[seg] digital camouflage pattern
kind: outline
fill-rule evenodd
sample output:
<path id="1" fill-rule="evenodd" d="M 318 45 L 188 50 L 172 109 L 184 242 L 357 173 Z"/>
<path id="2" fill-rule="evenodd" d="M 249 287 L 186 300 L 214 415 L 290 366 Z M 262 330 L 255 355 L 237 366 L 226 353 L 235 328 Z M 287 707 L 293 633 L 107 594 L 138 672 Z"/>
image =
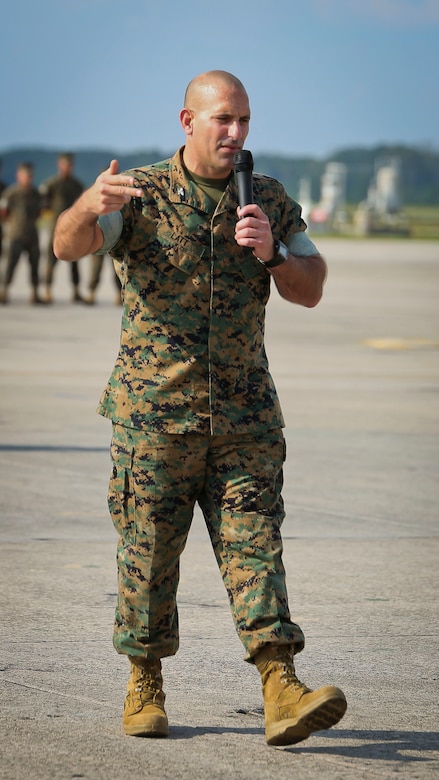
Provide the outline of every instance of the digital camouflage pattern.
<path id="1" fill-rule="evenodd" d="M 122 209 L 123 225 L 121 237 L 111 251 L 123 286 L 124 305 L 119 354 L 98 411 L 113 421 L 112 470 L 109 491 L 109 508 L 119 537 L 118 554 L 119 583 L 114 636 L 115 649 L 132 656 L 164 656 L 174 654 L 178 647 L 178 616 L 176 602 L 180 557 L 185 545 L 196 501 L 202 509 L 230 601 L 235 624 L 249 661 L 264 643 L 294 644 L 297 652 L 305 642 L 300 628 L 291 622 L 288 609 L 280 530 L 284 515 L 281 491 L 285 446 L 281 428 L 284 423 L 264 348 L 265 307 L 270 293 L 270 275 L 248 249 L 239 247 L 234 240 L 238 195 L 233 176 L 216 207 L 184 170 L 180 151 L 170 160 L 129 172 L 144 195 Z M 275 179 L 254 175 L 254 198 L 270 219 L 274 236 L 288 243 L 293 234 L 306 229 L 299 208 Z"/>
<path id="2" fill-rule="evenodd" d="M 119 538 L 117 557 L 119 582 L 114 635 L 114 643 L 118 652 L 134 656 L 159 658 L 175 654 L 178 648 L 178 617 L 176 597 L 179 574 L 179 559 L 185 545 L 196 501 L 204 514 L 216 558 L 226 587 L 237 632 L 246 650 L 246 660 L 250 661 L 265 643 L 293 645 L 296 653 L 303 649 L 304 639 L 300 628 L 290 621 L 282 560 L 281 524 L 285 515 L 281 496 L 285 443 L 281 429 L 265 432 L 256 438 L 252 435 L 216 436 L 194 433 L 185 435 L 159 434 L 114 425 L 111 451 L 113 466 L 109 489 L 109 507 Z"/>
<path id="3" fill-rule="evenodd" d="M 215 211 L 211 214 L 211 201 L 187 175 L 182 164 L 180 149 L 170 160 L 128 172 L 143 191 L 143 197 L 123 207 L 123 233 L 112 251 L 123 287 L 124 306 L 119 354 L 111 377 L 101 399 L 99 412 L 116 423 L 135 428 L 167 433 L 208 432 L 213 435 L 260 431 L 283 426 L 283 419 L 264 348 L 265 307 L 270 293 L 270 275 L 249 250 L 238 246 L 234 239 L 238 198 L 233 176 Z M 280 183 L 271 178 L 254 174 L 254 199 L 269 217 L 274 236 L 288 244 L 293 234 L 306 229 L 299 205 L 291 200 Z"/>

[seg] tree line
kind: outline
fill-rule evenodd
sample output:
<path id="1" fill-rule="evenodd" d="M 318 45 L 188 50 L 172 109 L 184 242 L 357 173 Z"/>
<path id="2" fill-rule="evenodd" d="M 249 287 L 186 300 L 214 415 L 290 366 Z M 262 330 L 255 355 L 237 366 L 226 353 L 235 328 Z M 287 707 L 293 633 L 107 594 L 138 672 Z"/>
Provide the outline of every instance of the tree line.
<path id="1" fill-rule="evenodd" d="M 349 148 L 341 149 L 323 159 L 298 157 L 270 154 L 254 154 L 254 171 L 275 177 L 282 182 L 291 196 L 298 200 L 301 180 L 308 179 L 311 189 L 311 197 L 314 202 L 319 201 L 321 178 L 328 162 L 343 162 L 346 167 L 346 203 L 357 204 L 365 199 L 376 169 L 391 159 L 398 159 L 400 170 L 401 201 L 406 205 L 432 206 L 439 205 L 439 152 L 430 148 L 412 147 L 401 145 L 378 145 L 370 148 Z M 36 185 L 56 172 L 56 158 L 59 151 L 71 151 L 76 155 L 75 174 L 88 187 L 99 173 L 107 167 L 111 159 L 116 158 L 120 161 L 121 169 L 128 169 L 165 159 L 173 154 L 174 149 L 169 152 L 153 149 L 121 154 L 114 150 L 100 149 L 73 149 L 65 150 L 24 147 L 18 147 L 0 152 L 2 167 L 1 178 L 8 184 L 14 181 L 16 165 L 23 160 L 34 163 Z"/>

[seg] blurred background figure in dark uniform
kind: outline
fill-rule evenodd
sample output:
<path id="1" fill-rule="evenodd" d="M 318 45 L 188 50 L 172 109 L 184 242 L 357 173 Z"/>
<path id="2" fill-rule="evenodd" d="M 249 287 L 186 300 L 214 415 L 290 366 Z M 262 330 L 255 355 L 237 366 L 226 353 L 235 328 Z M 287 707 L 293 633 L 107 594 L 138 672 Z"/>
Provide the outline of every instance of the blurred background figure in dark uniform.
<path id="1" fill-rule="evenodd" d="M 74 155 L 70 153 L 60 153 L 57 160 L 58 173 L 41 184 L 39 189 L 43 199 L 43 208 L 52 211 L 53 223 L 48 245 L 47 256 L 46 283 L 46 302 L 51 303 L 53 299 L 52 292 L 54 269 L 57 259 L 53 251 L 53 233 L 56 220 L 61 213 L 72 205 L 83 192 L 83 184 L 73 176 L 74 162 Z M 75 303 L 83 301 L 80 291 L 79 260 L 71 263 L 72 299 Z"/>
<path id="2" fill-rule="evenodd" d="M 95 304 L 96 300 L 96 290 L 100 282 L 104 262 L 111 262 L 115 289 L 115 294 L 114 301 L 115 305 L 121 305 L 122 301 L 121 287 L 121 283 L 114 267 L 112 258 L 105 254 L 94 254 L 90 258 L 91 262 L 89 282 L 89 293 L 86 302 L 89 304 Z"/>
<path id="3" fill-rule="evenodd" d="M 0 221 L 0 264 L 1 262 L 3 247 L 3 224 L 1 218 Z M 0 202 L 4 191 L 7 188 L 4 182 L 0 177 Z M 2 166 L 2 161 L 0 158 L 0 172 L 1 174 Z"/>
<path id="4" fill-rule="evenodd" d="M 38 270 L 40 254 L 39 239 L 37 221 L 41 213 L 42 202 L 40 194 L 33 184 L 33 165 L 29 162 L 23 162 L 18 165 L 16 172 L 16 184 L 10 186 L 3 191 L 0 203 L 0 211 L 2 219 L 6 219 L 8 223 L 8 233 L 9 243 L 8 256 L 4 282 L 0 291 L 0 303 L 8 303 L 8 288 L 12 281 L 17 264 L 22 253 L 27 252 L 30 268 L 30 276 L 32 291 L 30 302 L 35 304 L 45 302 L 40 298 L 38 290 L 39 280 Z"/>

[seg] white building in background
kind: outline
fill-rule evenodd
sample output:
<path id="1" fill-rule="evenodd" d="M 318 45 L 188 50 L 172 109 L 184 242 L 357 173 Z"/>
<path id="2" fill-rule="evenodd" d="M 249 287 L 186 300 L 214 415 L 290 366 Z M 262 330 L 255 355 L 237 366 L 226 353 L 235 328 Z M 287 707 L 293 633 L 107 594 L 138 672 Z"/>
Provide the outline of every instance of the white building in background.
<path id="1" fill-rule="evenodd" d="M 311 181 L 310 177 L 304 177 L 300 179 L 299 186 L 299 196 L 298 201 L 302 208 L 302 216 L 304 221 L 308 223 L 310 213 L 312 208 L 311 187 Z"/>
<path id="2" fill-rule="evenodd" d="M 395 158 L 392 159 L 385 163 L 377 163 L 375 174 L 368 191 L 367 202 L 373 212 L 382 215 L 391 214 L 395 214 L 401 209 L 400 186 L 400 168 L 399 161 Z"/>
<path id="3" fill-rule="evenodd" d="M 324 228 L 329 228 L 340 227 L 345 221 L 346 186 L 347 170 L 345 164 L 338 162 L 328 162 L 321 178 L 321 188 L 320 201 L 310 210 L 310 222 L 317 226 Z"/>
<path id="4" fill-rule="evenodd" d="M 401 211 L 402 207 L 400 176 L 400 161 L 396 158 L 392 158 L 386 161 L 376 160 L 375 172 L 368 189 L 367 197 L 357 208 L 354 218 L 354 227 L 357 234 L 364 235 L 375 233 L 395 233 L 406 236 L 410 231 L 408 221 Z"/>
<path id="5" fill-rule="evenodd" d="M 321 179 L 321 196 L 320 207 L 324 209 L 328 214 L 329 219 L 333 220 L 338 211 L 345 208 L 346 192 L 346 168 L 345 164 L 337 162 L 329 162 Z"/>

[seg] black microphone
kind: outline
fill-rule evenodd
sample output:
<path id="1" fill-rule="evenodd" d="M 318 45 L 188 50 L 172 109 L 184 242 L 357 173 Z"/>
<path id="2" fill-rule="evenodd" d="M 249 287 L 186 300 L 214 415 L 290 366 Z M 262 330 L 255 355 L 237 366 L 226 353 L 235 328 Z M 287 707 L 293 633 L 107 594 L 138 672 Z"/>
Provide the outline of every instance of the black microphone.
<path id="1" fill-rule="evenodd" d="M 234 156 L 234 167 L 235 179 L 238 189 L 238 197 L 239 205 L 241 208 L 254 202 L 253 195 L 253 179 L 252 175 L 253 167 L 253 160 L 251 152 L 247 150 L 238 150 Z"/>

